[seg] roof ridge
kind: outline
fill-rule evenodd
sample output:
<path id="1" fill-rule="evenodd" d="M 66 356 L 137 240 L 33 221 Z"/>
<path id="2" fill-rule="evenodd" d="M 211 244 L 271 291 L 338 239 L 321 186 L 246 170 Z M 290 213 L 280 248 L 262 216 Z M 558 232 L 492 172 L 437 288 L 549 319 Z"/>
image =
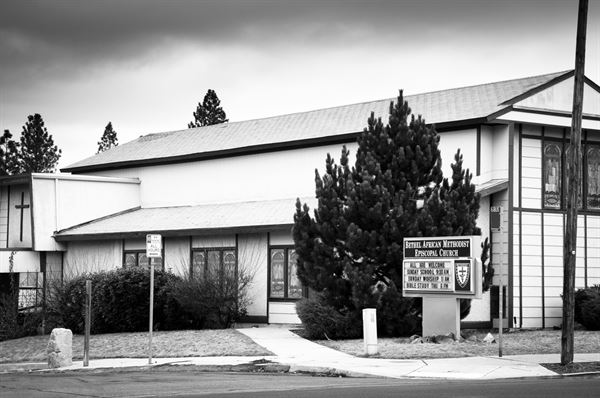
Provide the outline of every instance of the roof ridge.
<path id="1" fill-rule="evenodd" d="M 514 82 L 536 78 L 545 77 L 553 75 L 559 76 L 573 71 L 573 69 L 569 69 L 564 71 L 542 74 L 519 78 L 508 79 L 497 81 L 485 83 L 476 84 L 465 86 L 437 90 L 420 93 L 410 95 L 406 97 L 421 95 L 432 94 L 447 91 L 459 90 L 478 87 L 499 84 L 503 83 Z"/>
<path id="2" fill-rule="evenodd" d="M 292 112 L 276 115 L 221 123 L 208 126 L 195 127 L 191 128 L 152 133 L 138 137 L 135 141 L 140 138 L 157 134 L 169 134 L 193 130 L 200 130 L 206 128 L 219 128 L 219 126 L 225 127 L 229 125 L 241 123 L 246 123 L 271 119 L 308 113 L 348 107 L 386 101 L 394 100 L 398 97 L 388 97 L 390 98 L 377 99 L 346 104 L 313 109 L 302 111 Z M 572 69 L 562 71 L 542 74 L 519 78 L 508 79 L 497 81 L 450 88 L 429 91 L 405 95 L 406 98 L 422 95 L 432 94 L 447 91 L 459 90 L 477 87 L 524 80 L 554 75 L 558 76 L 572 71 Z"/>

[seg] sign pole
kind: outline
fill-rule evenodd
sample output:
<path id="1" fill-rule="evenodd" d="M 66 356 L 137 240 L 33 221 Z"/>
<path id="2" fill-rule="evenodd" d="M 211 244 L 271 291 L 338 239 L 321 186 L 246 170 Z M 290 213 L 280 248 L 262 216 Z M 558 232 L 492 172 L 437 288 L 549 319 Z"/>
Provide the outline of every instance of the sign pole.
<path id="1" fill-rule="evenodd" d="M 154 262 L 152 257 L 149 258 L 150 266 L 150 289 L 149 322 L 149 340 L 148 357 L 149 355 L 148 363 L 152 365 L 152 343 L 153 325 L 154 289 Z"/>
<path id="2" fill-rule="evenodd" d="M 493 232 L 499 233 L 499 301 L 498 305 L 499 311 L 499 325 L 498 329 L 499 357 L 502 357 L 503 342 L 502 335 L 503 327 L 504 309 L 503 300 L 504 302 L 503 287 L 503 256 L 504 252 L 503 231 L 503 206 L 492 206 L 490 209 L 490 230 Z"/>
<path id="3" fill-rule="evenodd" d="M 153 324 L 154 291 L 154 258 L 162 258 L 162 237 L 158 234 L 148 234 L 146 237 L 146 255 L 149 261 L 150 271 L 150 286 L 149 309 L 149 334 L 148 357 L 148 363 L 152 365 L 152 346 Z"/>
<path id="4" fill-rule="evenodd" d="M 91 308 L 92 286 L 92 282 L 89 278 L 86 281 L 86 291 L 85 314 L 85 326 L 84 347 L 84 351 L 83 366 L 85 367 L 89 366 L 89 346 L 90 342 L 91 322 Z"/>
<path id="5" fill-rule="evenodd" d="M 499 336 L 499 343 L 498 347 L 499 351 L 499 357 L 502 357 L 503 343 L 503 339 L 502 335 L 503 329 L 504 307 L 503 302 L 504 298 L 503 291 L 503 254 L 504 250 L 503 246 L 503 239 L 502 226 L 500 226 L 500 235 L 499 272 Z"/>

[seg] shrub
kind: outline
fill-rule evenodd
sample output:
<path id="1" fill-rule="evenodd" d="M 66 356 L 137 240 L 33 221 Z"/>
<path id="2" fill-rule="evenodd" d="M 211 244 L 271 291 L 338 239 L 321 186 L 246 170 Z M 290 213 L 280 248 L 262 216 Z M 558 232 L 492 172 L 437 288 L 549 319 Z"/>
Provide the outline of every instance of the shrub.
<path id="1" fill-rule="evenodd" d="M 420 298 L 414 298 L 402 297 L 400 293 L 393 286 L 382 292 L 377 308 L 377 312 L 378 334 L 382 336 L 408 336 L 421 333 L 422 327 L 421 308 L 421 302 Z"/>
<path id="2" fill-rule="evenodd" d="M 143 331 L 148 329 L 149 315 L 149 300 L 150 274 L 148 270 L 136 268 L 127 268 L 78 276 L 63 283 L 56 281 L 51 284 L 48 290 L 47 314 L 49 326 L 53 327 L 57 326 L 69 328 L 75 333 L 84 333 L 85 291 L 85 283 L 88 278 L 92 281 L 92 314 L 91 333 L 106 333 Z M 154 290 L 155 294 L 153 319 L 155 329 L 178 329 L 184 325 L 183 313 L 171 295 L 169 286 L 180 277 L 156 269 Z"/>
<path id="3" fill-rule="evenodd" d="M 326 302 L 326 300 L 322 295 L 317 293 L 314 297 L 302 299 L 296 303 L 296 308 L 298 315 L 302 322 L 308 338 L 315 339 L 320 339 L 325 338 L 329 339 L 356 338 L 362 336 L 362 315 L 355 311 L 340 312 Z"/>
<path id="4" fill-rule="evenodd" d="M 37 334 L 42 324 L 42 314 L 39 308 L 36 308 L 24 311 L 19 311 L 18 306 L 18 289 L 13 293 L 0 293 L 0 341 L 28 336 Z"/>
<path id="5" fill-rule="evenodd" d="M 583 289 L 578 289 L 575 295 L 575 321 L 581 323 L 587 330 L 600 330 L 600 285 L 596 285 Z"/>
<path id="6" fill-rule="evenodd" d="M 206 329 L 228 328 L 247 313 L 246 309 L 249 304 L 247 293 L 248 288 L 253 276 L 242 270 L 238 270 L 237 273 L 219 272 L 197 277 L 191 277 L 175 280 L 170 285 L 173 300 L 181 307 L 186 316 L 186 326 L 191 328 Z"/>

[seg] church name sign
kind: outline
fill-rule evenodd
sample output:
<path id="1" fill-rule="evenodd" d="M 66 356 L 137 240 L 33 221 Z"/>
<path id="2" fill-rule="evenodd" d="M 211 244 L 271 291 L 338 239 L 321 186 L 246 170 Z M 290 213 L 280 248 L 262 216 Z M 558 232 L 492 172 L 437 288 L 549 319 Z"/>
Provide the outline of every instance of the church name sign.
<path id="1" fill-rule="evenodd" d="M 423 238 L 404 238 L 403 288 L 404 294 L 413 295 L 437 294 L 448 295 L 475 295 L 477 277 L 474 265 L 473 236 L 463 237 Z"/>

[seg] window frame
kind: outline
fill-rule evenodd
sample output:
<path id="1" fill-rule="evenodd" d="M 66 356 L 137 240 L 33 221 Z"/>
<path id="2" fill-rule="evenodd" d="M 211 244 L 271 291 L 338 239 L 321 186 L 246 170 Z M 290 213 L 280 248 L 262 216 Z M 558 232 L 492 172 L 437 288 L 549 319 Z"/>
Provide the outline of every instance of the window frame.
<path id="1" fill-rule="evenodd" d="M 566 139 L 542 137 L 541 156 L 541 209 L 553 211 L 566 211 L 566 200 L 567 192 L 564 188 L 568 183 L 567 166 L 567 154 L 570 141 Z M 560 205 L 557 207 L 548 206 L 545 199 L 546 191 L 545 187 L 546 183 L 546 170 L 545 153 L 547 144 L 557 144 L 561 150 L 560 162 L 560 188 L 559 197 Z M 589 183 L 590 183 L 588 151 L 594 147 L 600 150 L 600 141 L 592 141 L 587 139 L 582 141 L 582 161 L 580 165 L 580 180 L 581 190 L 578 197 L 578 210 L 593 213 L 600 213 L 600 207 L 588 207 Z"/>
<path id="2" fill-rule="evenodd" d="M 141 267 L 139 262 L 140 254 L 146 255 L 146 249 L 126 249 L 128 250 L 123 250 L 123 254 L 122 265 L 123 268 L 131 268 L 150 269 L 150 258 L 148 258 L 148 267 Z M 135 266 L 128 267 L 126 261 L 128 254 L 136 254 L 136 262 Z M 160 259 L 160 263 L 156 265 L 156 261 L 155 259 L 154 266 L 155 269 L 164 270 L 164 251 L 163 249 L 162 256 Z"/>
<path id="3" fill-rule="evenodd" d="M 583 158 L 584 162 L 584 181 L 582 182 L 583 188 L 583 194 L 584 198 L 583 203 L 585 209 L 591 211 L 596 212 L 600 212 L 600 204 L 596 207 L 589 207 L 589 186 L 590 180 L 589 165 L 589 152 L 594 149 L 596 149 L 600 155 L 600 147 L 600 142 L 587 142 L 584 148 L 584 154 Z M 599 173 L 599 179 L 598 184 L 600 187 L 600 170 Z M 599 161 L 600 157 L 599 155 Z"/>
<path id="4" fill-rule="evenodd" d="M 239 262 L 238 257 L 238 251 L 236 247 L 199 247 L 195 248 L 193 246 L 190 250 L 190 262 L 188 271 L 189 273 L 189 278 L 194 278 L 194 253 L 200 252 L 204 252 L 204 268 L 202 272 L 203 277 L 206 277 L 208 268 L 208 252 L 219 252 L 219 272 L 224 272 L 224 268 L 225 252 L 232 252 L 235 257 L 235 263 L 234 268 L 235 276 L 237 279 Z"/>
<path id="5" fill-rule="evenodd" d="M 289 297 L 289 261 L 290 251 L 296 251 L 293 245 L 270 245 L 268 248 L 268 262 L 267 269 L 268 279 L 267 277 L 268 291 L 267 296 L 269 301 L 290 302 L 295 302 L 307 297 L 308 293 L 307 287 L 302 284 L 302 292 L 301 297 Z M 271 285 L 272 287 L 272 254 L 273 250 L 283 250 L 284 256 L 284 297 L 276 297 L 272 296 Z"/>
<path id="6" fill-rule="evenodd" d="M 564 208 L 564 190 L 565 170 L 564 163 L 565 155 L 564 142 L 560 139 L 551 139 L 545 138 L 542 140 L 541 155 L 541 161 L 542 167 L 541 174 L 541 199 L 542 209 L 551 210 L 560 210 Z M 546 158 L 546 146 L 551 144 L 558 146 L 560 153 L 558 158 L 560 162 L 559 165 L 558 182 L 559 188 L 557 194 L 558 206 L 548 206 L 546 203 L 546 177 L 547 173 Z"/>

